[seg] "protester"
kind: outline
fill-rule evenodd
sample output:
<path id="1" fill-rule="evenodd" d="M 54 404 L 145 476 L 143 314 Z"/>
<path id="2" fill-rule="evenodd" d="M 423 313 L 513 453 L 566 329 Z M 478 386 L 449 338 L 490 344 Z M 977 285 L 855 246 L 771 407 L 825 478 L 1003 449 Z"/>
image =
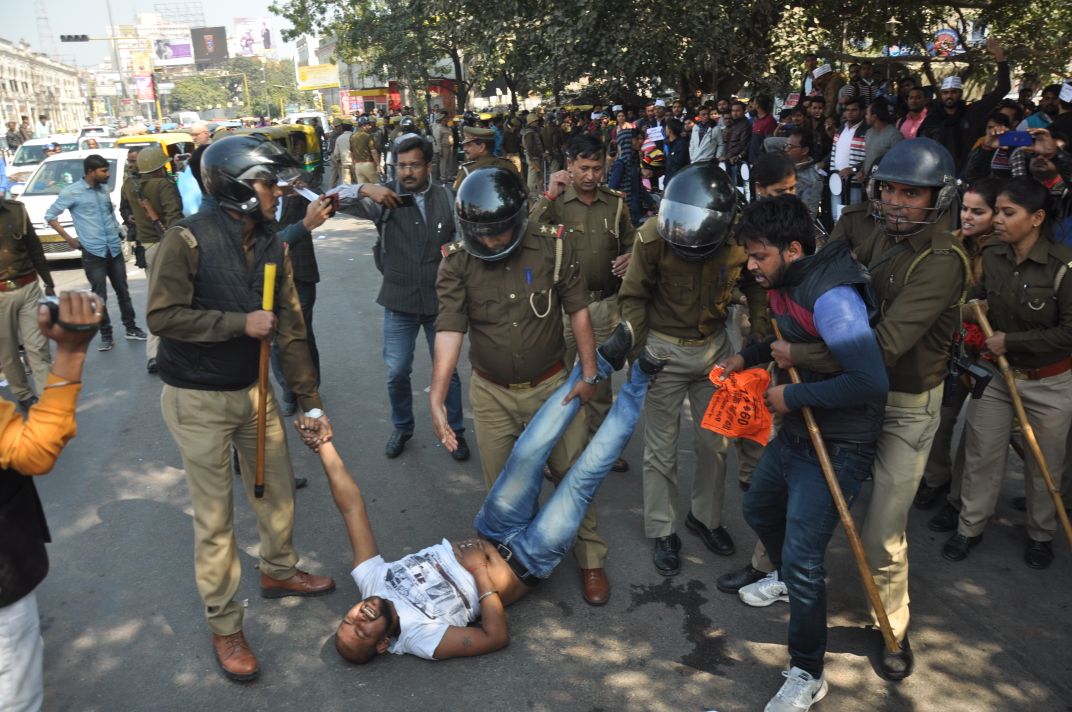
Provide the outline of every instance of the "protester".
<path id="1" fill-rule="evenodd" d="M 859 182 L 865 185 L 869 178 L 872 170 L 893 145 L 904 139 L 903 135 L 892 123 L 893 118 L 889 105 L 883 97 L 867 105 L 865 116 L 866 127 L 864 157 Z M 861 67 L 866 68 L 866 64 Z"/>
<path id="2" fill-rule="evenodd" d="M 811 133 L 799 127 L 790 132 L 783 147 L 784 154 L 793 162 L 796 173 L 796 195 L 808 208 L 813 218 L 817 217 L 824 186 L 822 179 L 817 170 L 816 163 L 812 158 Z"/>

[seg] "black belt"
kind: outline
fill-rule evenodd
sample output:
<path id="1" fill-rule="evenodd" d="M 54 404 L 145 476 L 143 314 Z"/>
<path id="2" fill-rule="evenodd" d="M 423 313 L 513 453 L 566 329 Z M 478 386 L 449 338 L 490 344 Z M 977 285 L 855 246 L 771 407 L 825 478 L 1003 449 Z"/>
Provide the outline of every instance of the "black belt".
<path id="1" fill-rule="evenodd" d="M 837 450 L 844 450 L 855 453 L 868 456 L 874 455 L 877 449 L 877 444 L 869 442 L 865 443 L 844 441 L 824 440 L 828 452 L 832 453 Z M 806 448 L 814 450 L 810 437 L 801 437 L 787 432 L 782 435 L 790 446 L 796 449 L 804 449 Z"/>
<path id="2" fill-rule="evenodd" d="M 493 544 L 498 552 L 523 584 L 530 587 L 535 587 L 542 579 L 531 574 L 514 556 L 514 552 L 506 545 L 491 539 L 486 539 L 489 543 Z"/>

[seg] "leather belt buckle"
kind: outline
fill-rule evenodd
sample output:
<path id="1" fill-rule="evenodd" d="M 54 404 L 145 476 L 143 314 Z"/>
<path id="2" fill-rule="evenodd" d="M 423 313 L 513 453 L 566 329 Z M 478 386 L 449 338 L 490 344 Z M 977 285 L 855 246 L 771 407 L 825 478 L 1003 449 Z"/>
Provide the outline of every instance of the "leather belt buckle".
<path id="1" fill-rule="evenodd" d="M 508 390 L 515 391 L 521 391 L 530 389 L 533 387 L 531 382 L 524 382 L 522 383 L 515 383 L 507 384 Z"/>
<path id="2" fill-rule="evenodd" d="M 18 287 L 18 285 L 15 280 L 11 279 L 7 279 L 2 283 L 3 287 L 2 286 L 2 291 L 9 291 L 14 289 Z"/>

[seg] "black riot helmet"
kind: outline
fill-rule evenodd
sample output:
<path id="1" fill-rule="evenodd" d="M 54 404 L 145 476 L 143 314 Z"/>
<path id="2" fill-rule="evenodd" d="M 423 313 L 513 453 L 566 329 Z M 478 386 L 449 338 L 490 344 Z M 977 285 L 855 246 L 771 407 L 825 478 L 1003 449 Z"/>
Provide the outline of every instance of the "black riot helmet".
<path id="1" fill-rule="evenodd" d="M 417 125 L 412 117 L 407 116 L 402 119 L 400 123 L 400 129 L 402 133 L 415 133 L 417 130 Z"/>
<path id="2" fill-rule="evenodd" d="M 882 185 L 886 183 L 897 183 L 917 187 L 928 187 L 934 189 L 935 196 L 924 220 L 918 221 L 900 220 L 901 223 L 918 226 L 917 232 L 938 221 L 944 213 L 949 212 L 956 195 L 958 184 L 954 159 L 944 145 L 924 136 L 897 142 L 881 159 L 871 172 L 872 211 L 875 218 L 884 222 L 886 209 L 897 207 L 882 202 Z"/>
<path id="3" fill-rule="evenodd" d="M 247 214 L 256 215 L 259 211 L 258 199 L 252 185 L 253 180 L 266 180 L 285 185 L 303 175 L 302 168 L 290 154 L 264 137 L 256 135 L 232 135 L 213 142 L 205 149 L 200 162 L 200 172 L 205 192 L 215 198 L 221 206 Z"/>
<path id="4" fill-rule="evenodd" d="M 729 176 L 713 162 L 697 162 L 678 172 L 668 184 L 659 205 L 657 220 L 657 230 L 661 238 L 667 242 L 676 255 L 687 261 L 702 261 L 713 255 L 726 241 L 736 210 L 737 193 Z"/>
<path id="5" fill-rule="evenodd" d="M 518 177 L 511 171 L 500 167 L 484 167 L 472 171 L 459 186 L 455 202 L 457 229 L 462 238 L 464 249 L 475 257 L 487 261 L 497 261 L 505 258 L 517 248 L 525 233 L 528 217 L 526 192 Z M 494 241 L 493 245 L 486 244 L 488 240 Z"/>

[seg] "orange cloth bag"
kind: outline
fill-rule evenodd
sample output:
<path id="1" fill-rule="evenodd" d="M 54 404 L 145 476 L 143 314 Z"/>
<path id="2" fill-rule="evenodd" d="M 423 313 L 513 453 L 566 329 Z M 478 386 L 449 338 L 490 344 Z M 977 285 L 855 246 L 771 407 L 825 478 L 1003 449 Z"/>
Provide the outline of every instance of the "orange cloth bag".
<path id="1" fill-rule="evenodd" d="M 772 426 L 772 416 L 765 403 L 764 394 L 770 384 L 771 378 L 767 370 L 759 368 L 748 369 L 731 374 L 725 381 L 719 380 L 723 369 L 717 365 L 709 373 L 710 380 L 718 387 L 708 405 L 701 424 L 703 428 L 734 438 L 747 438 L 765 446 L 769 440 Z"/>

